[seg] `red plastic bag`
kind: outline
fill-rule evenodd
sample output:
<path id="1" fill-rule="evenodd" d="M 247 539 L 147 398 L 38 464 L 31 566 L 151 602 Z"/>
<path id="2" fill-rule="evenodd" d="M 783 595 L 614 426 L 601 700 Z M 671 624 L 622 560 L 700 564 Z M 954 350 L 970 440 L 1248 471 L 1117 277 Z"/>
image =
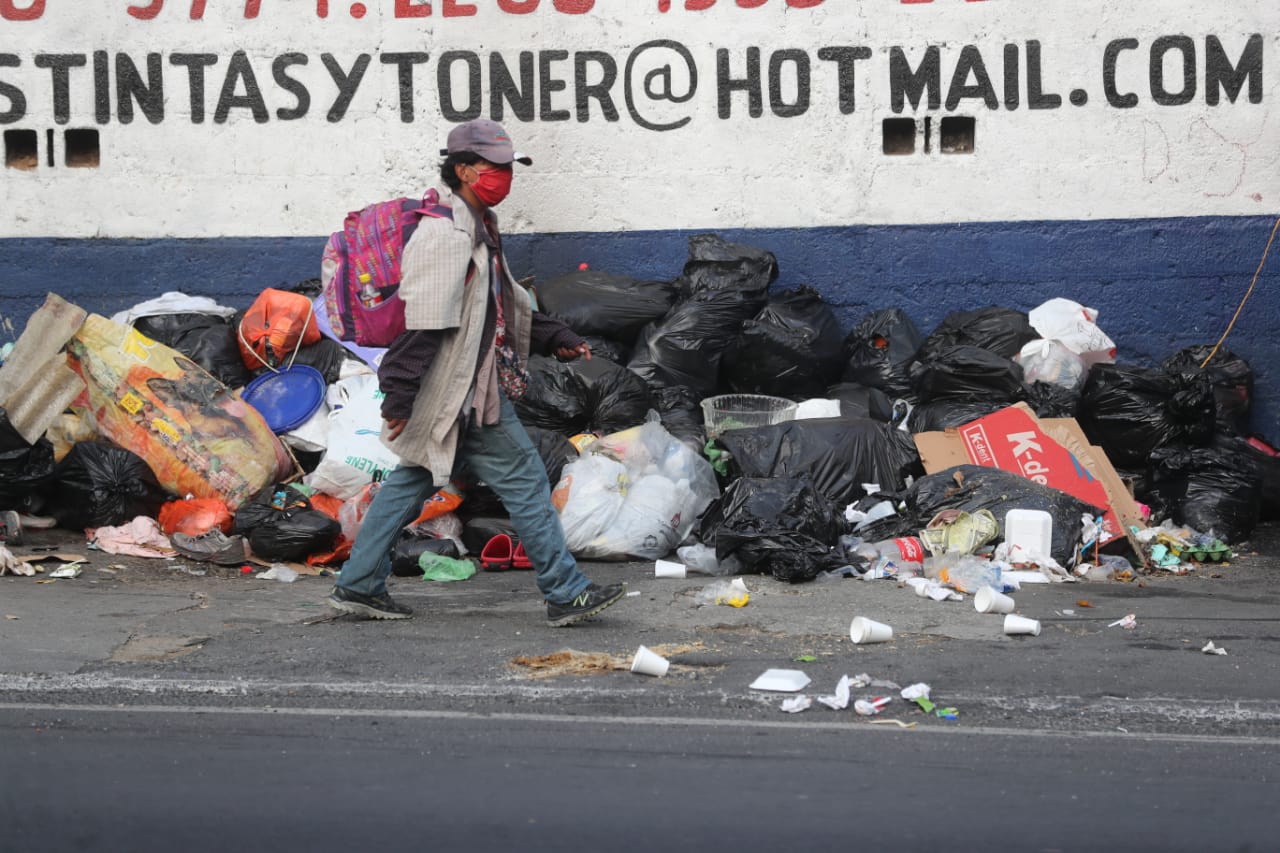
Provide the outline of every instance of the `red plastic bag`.
<path id="1" fill-rule="evenodd" d="M 160 508 L 158 520 L 162 531 L 167 536 L 176 533 L 182 533 L 189 536 L 198 536 L 216 527 L 224 533 L 230 533 L 233 526 L 233 516 L 225 502 L 218 499 L 187 499 L 166 503 Z"/>
<path id="2" fill-rule="evenodd" d="M 291 364 L 293 355 L 302 346 L 313 345 L 320 340 L 321 334 L 314 318 L 312 302 L 302 294 L 268 288 L 261 293 L 245 313 L 239 325 L 239 344 L 242 360 L 250 370 Z"/>

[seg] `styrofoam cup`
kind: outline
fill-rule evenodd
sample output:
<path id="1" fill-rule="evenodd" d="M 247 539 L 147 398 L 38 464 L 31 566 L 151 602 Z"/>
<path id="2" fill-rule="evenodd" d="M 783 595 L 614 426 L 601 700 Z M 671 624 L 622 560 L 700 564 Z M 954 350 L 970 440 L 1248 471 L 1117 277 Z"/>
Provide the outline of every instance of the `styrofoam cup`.
<path id="1" fill-rule="evenodd" d="M 1039 636 L 1041 629 L 1040 621 L 1014 614 L 1006 614 L 1004 622 L 1004 633 L 1011 635 L 1028 635 Z"/>
<path id="2" fill-rule="evenodd" d="M 635 654 L 631 667 L 633 673 L 662 677 L 667 673 L 669 666 L 669 661 L 641 644 Z"/>
<path id="3" fill-rule="evenodd" d="M 655 563 L 655 577 L 660 578 L 683 578 L 687 577 L 687 567 L 683 564 L 671 561 L 663 560 L 657 560 Z"/>
<path id="4" fill-rule="evenodd" d="M 1015 602 L 1012 598 L 996 590 L 990 586 L 984 586 L 974 595 L 974 605 L 977 612 L 983 613 L 1009 614 L 1015 609 Z"/>
<path id="5" fill-rule="evenodd" d="M 850 628 L 850 636 L 853 643 L 860 644 L 886 642 L 892 639 L 893 631 L 892 626 L 862 617 L 857 617 L 852 620 Z"/>

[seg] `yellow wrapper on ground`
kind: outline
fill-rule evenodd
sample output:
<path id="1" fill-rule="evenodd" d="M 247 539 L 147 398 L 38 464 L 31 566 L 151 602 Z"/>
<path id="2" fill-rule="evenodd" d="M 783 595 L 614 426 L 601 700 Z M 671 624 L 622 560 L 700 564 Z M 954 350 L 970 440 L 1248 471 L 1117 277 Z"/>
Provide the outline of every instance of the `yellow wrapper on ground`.
<path id="1" fill-rule="evenodd" d="M 286 475 L 293 465 L 286 451 L 258 412 L 231 393 L 227 387 L 182 354 L 127 327 L 92 314 L 67 346 L 68 364 L 85 379 L 87 390 L 72 406 L 84 410 L 103 436 L 140 456 L 151 467 L 161 485 L 177 495 L 221 499 L 236 509 L 261 489 Z"/>

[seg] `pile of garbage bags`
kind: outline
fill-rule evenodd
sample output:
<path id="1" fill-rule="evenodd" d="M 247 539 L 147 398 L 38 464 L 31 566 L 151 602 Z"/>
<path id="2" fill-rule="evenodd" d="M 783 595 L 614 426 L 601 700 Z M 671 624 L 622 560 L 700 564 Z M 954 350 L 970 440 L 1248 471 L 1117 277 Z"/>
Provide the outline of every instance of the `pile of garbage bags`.
<path id="1" fill-rule="evenodd" d="M 849 541 L 916 535 L 942 513 L 989 511 L 1000 526 L 1008 509 L 1040 509 L 1052 517 L 1052 559 L 1065 567 L 1077 561 L 1100 508 L 1015 473 L 972 465 L 927 473 L 914 436 L 955 428 L 1018 404 L 1044 419 L 1074 419 L 1157 520 L 1169 519 L 1234 544 L 1246 539 L 1260 519 L 1280 515 L 1280 453 L 1248 430 L 1254 379 L 1248 363 L 1224 348 L 1190 347 L 1151 367 L 1117 363 L 1117 345 L 1097 326 L 1097 312 L 1066 299 L 1053 299 L 1027 312 L 996 305 L 951 313 L 926 335 L 900 307 L 872 310 L 847 329 L 813 288 L 773 289 L 780 270 L 769 251 L 704 234 L 691 239 L 687 261 L 675 281 L 649 281 L 584 268 L 537 285 L 539 309 L 565 322 L 592 343 L 593 359 L 569 363 L 533 356 L 527 394 L 514 404 L 543 461 L 571 551 L 591 559 L 657 559 L 695 543 L 743 569 L 798 583 L 850 564 Z M 345 558 L 378 483 L 400 460 L 379 440 L 378 350 L 339 341 L 329 327 L 315 280 L 285 290 L 267 289 L 245 312 L 174 292 L 113 317 L 84 316 L 54 358 L 82 383 L 68 406 L 33 430 L 30 416 L 12 424 L 0 397 L 0 508 L 52 516 L 63 527 L 85 529 L 122 524 L 139 515 L 159 517 L 165 530 L 242 532 L 261 558 L 335 564 Z M 458 481 L 428 502 L 397 546 L 397 566 L 426 551 L 454 556 L 476 550 L 477 531 L 501 530 L 505 510 L 484 483 Z M 708 432 L 701 403 L 723 394 L 760 395 L 799 403 L 794 419 Z M 1 371 L 39 373 L 41 365 L 13 364 L 19 349 Z"/>

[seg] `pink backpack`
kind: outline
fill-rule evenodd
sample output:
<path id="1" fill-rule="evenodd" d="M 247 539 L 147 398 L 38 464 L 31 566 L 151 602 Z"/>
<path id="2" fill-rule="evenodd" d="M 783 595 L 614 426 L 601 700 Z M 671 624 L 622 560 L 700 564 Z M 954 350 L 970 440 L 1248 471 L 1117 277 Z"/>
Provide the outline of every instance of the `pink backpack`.
<path id="1" fill-rule="evenodd" d="M 342 230 L 331 234 L 324 250 L 322 261 L 322 286 L 329 323 L 334 333 L 342 340 L 350 340 L 362 346 L 387 347 L 405 329 L 404 304 L 398 294 L 401 277 L 401 258 L 404 247 L 424 216 L 452 219 L 453 211 L 449 206 L 440 203 L 437 192 L 432 188 L 421 200 L 402 198 L 373 204 L 347 215 Z"/>

